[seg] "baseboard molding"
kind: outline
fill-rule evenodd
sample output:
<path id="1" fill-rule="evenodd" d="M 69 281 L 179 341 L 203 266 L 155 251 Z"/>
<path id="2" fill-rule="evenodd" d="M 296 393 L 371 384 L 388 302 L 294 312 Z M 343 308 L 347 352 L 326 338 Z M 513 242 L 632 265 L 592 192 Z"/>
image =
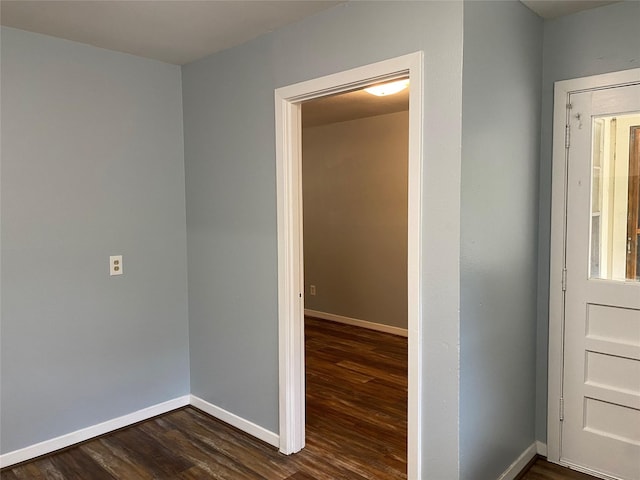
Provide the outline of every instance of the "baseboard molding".
<path id="1" fill-rule="evenodd" d="M 165 402 L 148 407 L 126 415 L 91 426 L 48 440 L 17 450 L 0 455 L 0 469 L 66 448 L 73 445 L 110 432 L 171 411 L 189 404 L 190 396 L 186 395 Z"/>
<path id="2" fill-rule="evenodd" d="M 542 456 L 547 457 L 547 444 L 540 441 L 536 441 L 536 450 L 538 454 Z"/>
<path id="3" fill-rule="evenodd" d="M 279 435 L 260 426 L 206 401 L 196 396 L 190 395 L 190 404 L 194 407 L 226 423 L 275 447 L 279 447 Z"/>
<path id="4" fill-rule="evenodd" d="M 140 422 L 185 406 L 190 405 L 275 447 L 279 447 L 279 435 L 193 395 L 185 395 L 111 420 L 51 439 L 17 450 L 0 455 L 0 469 L 36 458 L 76 444 Z"/>
<path id="5" fill-rule="evenodd" d="M 309 309 L 305 309 L 304 314 L 308 316 L 336 322 L 368 329 L 401 336 L 408 337 L 408 330 L 398 327 L 391 326 L 343 316 Z"/>
<path id="6" fill-rule="evenodd" d="M 508 467 L 498 479 L 499 480 L 514 480 L 522 471 L 533 458 L 538 454 L 537 447 L 538 442 L 534 442 Z"/>

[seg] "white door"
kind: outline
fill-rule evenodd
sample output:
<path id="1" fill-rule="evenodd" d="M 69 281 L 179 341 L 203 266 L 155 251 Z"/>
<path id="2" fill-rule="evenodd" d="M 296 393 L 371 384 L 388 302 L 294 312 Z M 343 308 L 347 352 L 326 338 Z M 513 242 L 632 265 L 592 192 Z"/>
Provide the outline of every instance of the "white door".
<path id="1" fill-rule="evenodd" d="M 640 240 L 640 223 L 638 219 L 640 182 L 638 176 L 640 145 L 636 144 L 633 127 L 640 126 L 640 84 L 573 93 L 569 97 L 568 118 L 567 206 L 564 351 L 561 420 L 561 462 L 598 473 L 604 478 L 640 480 L 640 271 L 637 245 Z"/>

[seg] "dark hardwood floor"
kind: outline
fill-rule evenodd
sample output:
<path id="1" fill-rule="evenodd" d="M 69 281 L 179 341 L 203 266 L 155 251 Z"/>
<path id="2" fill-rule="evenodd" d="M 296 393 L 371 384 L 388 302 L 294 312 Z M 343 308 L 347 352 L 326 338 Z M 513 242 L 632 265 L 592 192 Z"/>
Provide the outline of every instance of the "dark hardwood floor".
<path id="1" fill-rule="evenodd" d="M 406 479 L 407 389 L 407 338 L 330 322 L 308 318 L 306 322 L 306 352 L 307 447 L 314 451 L 330 453 L 333 458 L 343 463 L 346 470 L 358 475 L 345 478 Z"/>
<path id="2" fill-rule="evenodd" d="M 1 480 L 114 480 L 162 479 L 283 480 L 387 480 L 406 479 L 406 454 L 407 342 L 405 338 L 309 318 L 306 322 L 307 410 L 306 448 L 296 455 L 283 456 L 275 449 L 191 407 L 186 407 L 67 449 L 0 472 Z M 592 477 L 567 470 L 539 459 L 520 480 L 592 480 Z"/>
<path id="3" fill-rule="evenodd" d="M 522 476 L 517 480 L 600 480 L 595 477 L 571 470 L 548 462 L 542 458 L 538 458 L 531 468 Z"/>

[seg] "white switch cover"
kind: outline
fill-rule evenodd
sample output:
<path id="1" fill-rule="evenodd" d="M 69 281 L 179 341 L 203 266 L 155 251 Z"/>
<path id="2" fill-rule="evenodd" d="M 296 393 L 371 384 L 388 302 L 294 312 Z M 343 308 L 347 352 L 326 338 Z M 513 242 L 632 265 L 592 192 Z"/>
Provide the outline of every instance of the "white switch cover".
<path id="1" fill-rule="evenodd" d="M 114 256 L 110 256 L 110 274 L 111 276 L 118 275 L 122 275 L 123 271 L 123 267 L 122 263 L 123 256 L 121 255 L 116 255 Z"/>

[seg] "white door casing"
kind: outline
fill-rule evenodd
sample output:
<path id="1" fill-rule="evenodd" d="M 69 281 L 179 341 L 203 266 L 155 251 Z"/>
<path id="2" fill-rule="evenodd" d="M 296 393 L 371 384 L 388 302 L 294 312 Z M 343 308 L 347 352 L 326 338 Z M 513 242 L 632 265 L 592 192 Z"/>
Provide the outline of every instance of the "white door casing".
<path id="1" fill-rule="evenodd" d="M 552 229 L 550 299 L 548 432 L 548 459 L 605 478 L 640 479 L 640 377 L 636 373 L 640 367 L 640 283 L 589 278 L 591 212 L 592 132 L 592 117 L 640 111 L 640 86 L 628 86 L 640 82 L 640 69 L 556 83 L 552 200 Z"/>
<path id="2" fill-rule="evenodd" d="M 421 357 L 422 333 L 421 329 L 422 215 L 423 61 L 423 52 L 410 54 L 282 88 L 275 90 L 278 253 L 279 380 L 280 451 L 288 455 L 304 448 L 305 397 L 304 360 L 304 304 L 302 240 L 301 144 L 301 102 L 361 87 L 382 81 L 408 76 L 410 81 L 409 120 L 408 197 L 408 431 L 408 452 L 407 460 L 408 478 L 421 478 Z"/>

